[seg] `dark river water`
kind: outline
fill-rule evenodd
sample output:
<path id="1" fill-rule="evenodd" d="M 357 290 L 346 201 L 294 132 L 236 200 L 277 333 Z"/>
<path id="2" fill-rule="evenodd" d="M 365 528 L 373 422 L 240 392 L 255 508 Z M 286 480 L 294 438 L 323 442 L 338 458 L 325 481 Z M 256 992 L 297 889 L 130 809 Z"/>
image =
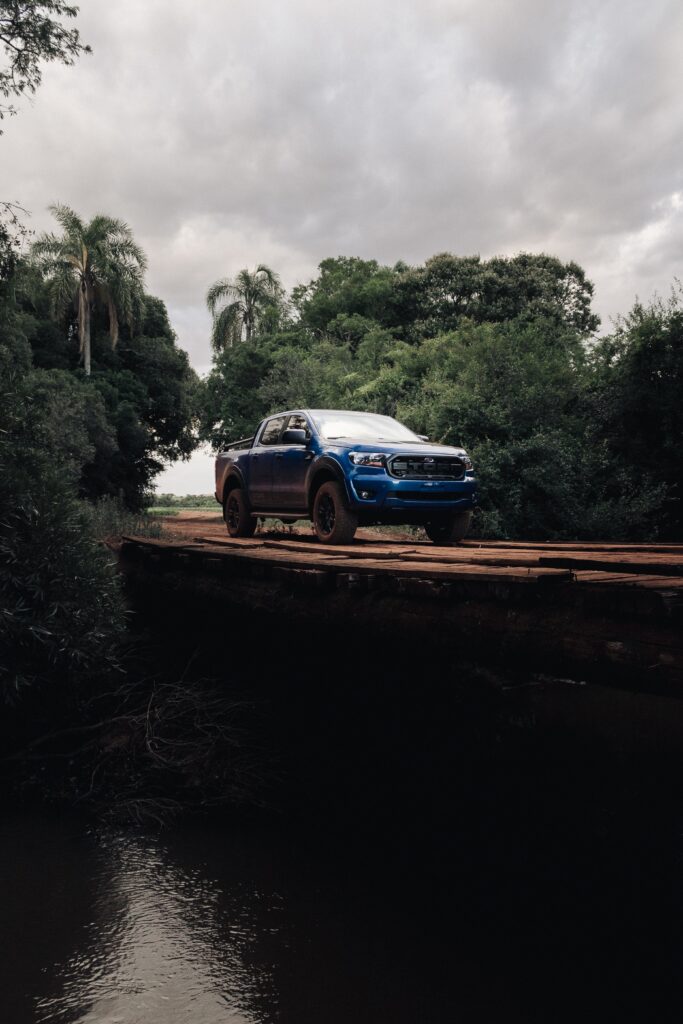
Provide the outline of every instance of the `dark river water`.
<path id="1" fill-rule="evenodd" d="M 429 822 L 396 821 L 384 846 L 336 829 L 325 838 L 277 823 L 191 822 L 154 835 L 93 827 L 77 817 L 36 809 L 7 813 L 0 829 L 0 986 L 3 1024 L 342 1024 L 448 1024 L 461 1021 L 519 1020 L 598 1019 L 602 1003 L 618 1014 L 642 995 L 659 1005 L 680 978 L 680 849 L 670 805 L 653 809 L 649 794 L 605 801 L 603 792 L 582 809 L 580 800 L 550 813 L 545 784 L 523 814 L 523 803 L 505 796 L 489 801 L 458 836 L 429 830 Z"/>
<path id="2" fill-rule="evenodd" d="M 113 831 L 91 831 L 80 819 L 52 817 L 40 812 L 9 816 L 2 828 L 1 892 L 3 925 L 2 992 L 5 1024 L 40 1022 L 211 1024 L 245 1024 L 249 1022 L 448 1021 L 467 1004 L 483 1007 L 490 999 L 464 954 L 453 957 L 454 946 L 429 933 L 422 918 L 414 917 L 399 877 L 377 884 L 376 869 L 342 868 L 330 850 L 314 855 L 286 839 L 281 830 L 228 829 L 198 824 L 154 838 Z"/>

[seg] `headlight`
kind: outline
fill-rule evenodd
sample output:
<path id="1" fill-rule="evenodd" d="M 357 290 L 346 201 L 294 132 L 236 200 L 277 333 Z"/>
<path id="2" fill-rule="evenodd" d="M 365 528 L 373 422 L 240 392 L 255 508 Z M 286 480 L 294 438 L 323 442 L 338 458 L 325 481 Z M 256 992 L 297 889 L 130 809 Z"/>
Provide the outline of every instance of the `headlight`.
<path id="1" fill-rule="evenodd" d="M 381 468 L 386 467 L 386 457 L 384 453 L 349 452 L 349 459 L 354 465 Z"/>

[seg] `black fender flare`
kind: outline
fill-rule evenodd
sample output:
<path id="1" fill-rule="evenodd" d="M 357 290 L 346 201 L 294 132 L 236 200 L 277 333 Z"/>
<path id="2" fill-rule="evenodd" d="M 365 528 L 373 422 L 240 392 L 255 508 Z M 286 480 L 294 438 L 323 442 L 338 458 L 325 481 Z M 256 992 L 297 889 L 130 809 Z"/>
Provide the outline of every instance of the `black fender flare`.
<path id="1" fill-rule="evenodd" d="M 315 485 L 318 477 L 322 475 L 327 479 L 335 479 L 342 487 L 348 504 L 350 501 L 350 493 L 346 477 L 341 466 L 333 457 L 323 455 L 313 461 L 309 470 L 306 483 L 307 503 L 310 515 L 312 514 L 314 494 L 317 489 Z"/>
<path id="2" fill-rule="evenodd" d="M 235 466 L 231 466 L 223 479 L 222 492 L 222 504 L 224 505 L 228 494 L 235 486 L 239 486 L 243 491 L 248 505 L 248 495 L 243 476 L 239 469 Z"/>

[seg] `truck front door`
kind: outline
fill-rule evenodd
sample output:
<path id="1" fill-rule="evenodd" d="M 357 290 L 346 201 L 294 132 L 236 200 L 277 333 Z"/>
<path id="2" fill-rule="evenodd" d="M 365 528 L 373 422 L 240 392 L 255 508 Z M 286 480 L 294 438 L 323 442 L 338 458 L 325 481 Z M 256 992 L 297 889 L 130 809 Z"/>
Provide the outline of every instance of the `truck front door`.
<path id="1" fill-rule="evenodd" d="M 303 511 L 307 509 L 306 477 L 312 456 L 307 444 L 284 444 L 280 443 L 275 451 L 272 488 L 273 498 L 273 506 L 282 510 L 298 510 Z M 291 414 L 284 429 L 305 430 L 307 443 L 311 437 L 311 429 L 306 417 L 301 414 Z"/>

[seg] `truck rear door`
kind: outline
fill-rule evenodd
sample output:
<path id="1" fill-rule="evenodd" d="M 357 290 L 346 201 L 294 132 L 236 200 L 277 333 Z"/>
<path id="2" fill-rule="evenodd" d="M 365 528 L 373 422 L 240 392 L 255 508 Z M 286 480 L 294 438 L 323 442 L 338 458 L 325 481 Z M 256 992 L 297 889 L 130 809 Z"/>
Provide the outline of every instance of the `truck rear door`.
<path id="1" fill-rule="evenodd" d="M 278 416 L 266 421 L 254 446 L 249 453 L 249 500 L 253 508 L 259 509 L 273 508 L 273 470 L 275 450 L 280 438 L 286 417 Z"/>

